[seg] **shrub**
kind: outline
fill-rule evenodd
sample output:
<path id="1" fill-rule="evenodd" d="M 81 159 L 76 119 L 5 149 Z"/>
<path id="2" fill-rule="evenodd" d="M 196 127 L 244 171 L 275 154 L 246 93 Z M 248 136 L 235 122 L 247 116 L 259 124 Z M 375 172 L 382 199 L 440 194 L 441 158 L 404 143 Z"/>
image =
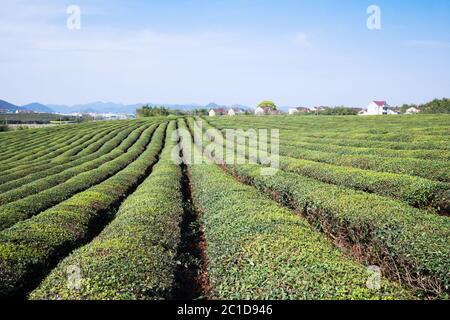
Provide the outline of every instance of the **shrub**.
<path id="1" fill-rule="evenodd" d="M 74 194 L 82 191 L 112 176 L 137 159 L 146 148 L 147 144 L 151 138 L 156 126 L 151 126 L 143 131 L 137 131 L 132 134 L 124 141 L 129 149 L 121 150 L 117 150 L 122 154 L 97 168 L 80 174 L 70 179 L 65 182 L 41 192 L 7 204 L 1 207 L 0 214 L 0 231 L 7 228 L 22 220 L 24 220 L 68 198 Z M 45 180 L 41 185 L 45 188 Z M 133 143 L 137 142 L 130 147 L 130 142 Z"/>
<path id="2" fill-rule="evenodd" d="M 0 296 L 8 296 L 24 294 L 36 284 L 46 274 L 50 271 L 54 264 L 60 260 L 73 250 L 87 242 L 95 232 L 102 220 L 108 220 L 108 216 L 114 205 L 135 187 L 136 187 L 147 174 L 149 169 L 155 163 L 162 144 L 166 125 L 164 124 L 158 128 L 150 145 L 138 158 L 112 177 L 99 184 L 84 191 L 40 214 L 28 220 L 21 222 L 6 230 L 0 232 Z"/>
<path id="3" fill-rule="evenodd" d="M 382 279 L 380 291 L 366 288 L 367 274 L 366 268 L 347 258 L 327 240 L 325 236 L 312 229 L 305 220 L 261 195 L 254 189 L 237 182 L 214 165 L 194 165 L 190 167 L 192 177 L 194 204 L 203 214 L 204 231 L 207 243 L 208 272 L 211 281 L 213 298 L 222 299 L 405 299 L 412 298 L 412 294 L 398 285 Z"/>
<path id="4" fill-rule="evenodd" d="M 123 132 L 130 132 L 132 129 L 123 130 L 117 137 L 113 137 L 122 129 L 118 129 L 113 131 L 109 134 L 92 143 L 83 150 L 83 154 L 80 152 L 77 157 L 65 159 L 65 161 L 59 160 L 57 163 L 51 162 L 55 160 L 54 155 L 48 153 L 48 158 L 46 157 L 40 158 L 38 163 L 31 161 L 24 165 L 19 165 L 16 167 L 6 171 L 1 180 L 4 184 L 0 186 L 0 191 L 4 192 L 15 188 L 36 180 L 36 178 L 48 177 L 48 176 L 62 171 L 65 169 L 78 165 L 95 158 L 112 150 L 113 149 L 109 149 L 113 144 L 110 143 L 113 141 L 117 143 L 114 147 L 123 140 Z"/>
<path id="5" fill-rule="evenodd" d="M 374 193 L 403 201 L 413 206 L 421 207 L 432 206 L 444 212 L 448 208 L 450 200 L 450 189 L 448 184 L 437 182 L 422 178 L 403 174 L 397 174 L 365 170 L 357 168 L 333 165 L 324 163 L 298 159 L 286 156 L 280 156 L 280 167 L 284 170 L 293 172 L 325 182 L 348 187 L 367 192 Z M 285 153 L 299 153 L 298 148 L 285 148 Z M 203 129 L 215 128 L 210 125 L 205 124 Z M 234 151 L 237 152 L 237 146 Z"/>
<path id="6" fill-rule="evenodd" d="M 280 171 L 277 175 L 268 177 L 260 175 L 260 165 L 232 165 L 226 167 L 237 176 L 272 196 L 276 200 L 304 214 L 310 221 L 335 238 L 353 248 L 365 258 L 367 262 L 382 265 L 390 275 L 406 282 L 413 287 L 418 288 L 429 294 L 439 296 L 448 291 L 450 286 L 448 276 L 450 251 L 448 245 L 450 241 L 450 220 L 425 211 L 413 208 L 400 202 L 375 195 L 328 184 L 292 173 Z"/>
<path id="7" fill-rule="evenodd" d="M 0 185 L 0 189 L 3 193 L 0 196 L 0 213 L 3 205 L 27 196 L 38 193 L 45 190 L 63 183 L 69 179 L 83 173 L 94 169 L 105 163 L 113 160 L 125 153 L 127 147 L 130 147 L 135 141 L 140 133 L 145 127 L 141 129 L 137 129 L 135 135 L 136 139 L 126 139 L 127 135 L 120 135 L 106 143 L 100 141 L 104 148 L 102 153 L 98 154 L 94 154 L 89 157 L 84 157 L 78 160 L 65 165 L 54 166 L 53 168 L 25 176 L 24 178 L 19 179 Z M 123 147 L 116 147 L 123 142 Z M 4 190 L 14 187 L 13 190 Z M 131 133 L 128 130 L 123 133 Z"/>
<path id="8" fill-rule="evenodd" d="M 31 295 L 31 299 L 166 299 L 170 298 L 174 277 L 174 272 L 176 265 L 175 257 L 180 237 L 180 226 L 183 209 L 180 187 L 181 171 L 179 166 L 172 163 L 171 154 L 174 144 L 168 139 L 159 161 L 154 167 L 151 174 L 140 186 L 137 190 L 124 201 L 113 221 L 89 244 L 77 250 L 59 264 L 44 281 Z M 80 290 L 69 289 L 67 285 L 67 268 L 74 265 L 80 266 L 82 274 Z M 167 134 L 168 138 L 175 129 L 175 121 L 168 126 Z"/>
<path id="9" fill-rule="evenodd" d="M 230 166 L 233 173 L 249 182 L 260 190 L 269 194 L 282 203 L 300 212 L 308 218 L 313 224 L 318 226 L 327 233 L 353 247 L 356 253 L 360 253 L 370 263 L 382 265 L 389 272 L 392 277 L 396 277 L 414 287 L 434 295 L 441 295 L 449 289 L 449 279 L 448 275 L 450 250 L 448 244 L 450 240 L 450 221 L 447 217 L 443 217 L 421 210 L 410 207 L 399 202 L 375 195 L 351 190 L 346 188 L 330 185 L 291 173 L 285 172 L 279 172 L 275 177 L 268 177 L 260 176 L 258 166 Z"/>

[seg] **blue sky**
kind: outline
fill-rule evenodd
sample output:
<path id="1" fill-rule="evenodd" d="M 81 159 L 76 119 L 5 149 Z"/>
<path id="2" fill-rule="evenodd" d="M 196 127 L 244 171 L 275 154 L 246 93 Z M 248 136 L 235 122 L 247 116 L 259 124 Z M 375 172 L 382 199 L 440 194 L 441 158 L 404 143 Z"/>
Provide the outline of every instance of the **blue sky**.
<path id="1" fill-rule="evenodd" d="M 341 105 L 364 106 L 374 99 L 387 100 L 393 105 L 412 102 L 419 103 L 438 97 L 450 96 L 450 2 L 446 0 L 415 1 L 397 0 L 382 1 L 348 0 L 201 0 L 99 1 L 3 0 L 0 12 L 0 98 L 19 104 L 31 102 L 74 104 L 94 101 L 176 103 L 207 103 L 213 101 L 225 104 L 239 103 L 252 106 L 265 99 L 271 99 L 283 106 Z M 81 9 L 81 29 L 70 31 L 66 27 L 68 5 L 78 5 Z M 381 30 L 369 30 L 366 25 L 368 6 L 375 4 L 381 8 Z"/>

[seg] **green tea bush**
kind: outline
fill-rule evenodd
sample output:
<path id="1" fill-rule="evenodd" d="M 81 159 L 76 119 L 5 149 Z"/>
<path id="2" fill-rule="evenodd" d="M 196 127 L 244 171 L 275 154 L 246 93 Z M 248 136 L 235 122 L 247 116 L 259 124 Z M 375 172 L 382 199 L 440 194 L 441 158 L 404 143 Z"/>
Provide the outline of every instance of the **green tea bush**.
<path id="1" fill-rule="evenodd" d="M 366 285 L 368 274 L 366 268 L 345 257 L 326 237 L 310 227 L 306 221 L 262 195 L 252 188 L 238 182 L 214 165 L 191 165 L 194 203 L 203 214 L 204 231 L 207 243 L 208 272 L 210 279 L 214 298 L 223 299 L 411 299 L 412 294 L 398 285 L 383 279 L 380 290 L 369 290 Z"/>
<path id="2" fill-rule="evenodd" d="M 156 131 L 151 143 L 134 162 L 130 163 L 122 170 L 108 179 L 84 191 L 28 220 L 20 222 L 8 229 L 0 232 L 0 296 L 22 295 L 35 286 L 39 280 L 51 270 L 54 264 L 63 258 L 73 250 L 83 245 L 92 237 L 93 229 L 98 228 L 99 221 L 107 218 L 114 206 L 134 187 L 145 177 L 149 168 L 157 161 L 158 155 L 162 147 L 166 125 L 162 124 Z M 148 134 L 147 141 L 151 137 Z"/>
<path id="3" fill-rule="evenodd" d="M 120 299 L 124 300 L 151 299 L 171 299 L 176 261 L 175 257 L 180 239 L 180 227 L 183 210 L 182 198 L 180 188 L 181 172 L 180 167 L 172 162 L 171 153 L 175 145 L 170 139 L 166 139 L 166 144 L 159 161 L 154 167 L 151 174 L 140 186 L 137 190 L 124 201 L 114 219 L 92 242 L 74 252 L 60 263 L 31 295 L 31 299 Z M 82 274 L 79 290 L 68 288 L 67 283 L 67 268 L 74 265 L 80 266 Z M 175 128 L 175 121 L 168 126 L 167 137 L 171 135 Z"/>
<path id="4" fill-rule="evenodd" d="M 7 228 L 22 220 L 27 219 L 36 214 L 68 198 L 76 193 L 84 190 L 112 176 L 119 171 L 123 169 L 138 158 L 141 153 L 145 151 L 147 144 L 151 138 L 156 126 L 151 126 L 142 132 L 136 131 L 123 141 L 127 149 L 122 150 L 118 149 L 121 155 L 95 169 L 80 174 L 58 185 L 38 193 L 1 206 L 0 213 L 0 231 Z M 41 182 L 43 189 L 45 186 L 45 181 Z M 131 142 L 132 146 L 128 146 Z"/>
<path id="5" fill-rule="evenodd" d="M 262 191 L 272 196 L 282 203 L 300 212 L 323 231 L 344 242 L 365 258 L 368 263 L 380 264 L 394 277 L 430 294 L 438 296 L 449 291 L 449 285 L 450 227 L 450 219 L 413 208 L 399 202 L 375 195 L 327 184 L 291 173 L 281 171 L 274 177 L 265 177 L 260 175 L 258 166 L 243 165 L 230 167 L 233 173 L 250 183 Z"/>

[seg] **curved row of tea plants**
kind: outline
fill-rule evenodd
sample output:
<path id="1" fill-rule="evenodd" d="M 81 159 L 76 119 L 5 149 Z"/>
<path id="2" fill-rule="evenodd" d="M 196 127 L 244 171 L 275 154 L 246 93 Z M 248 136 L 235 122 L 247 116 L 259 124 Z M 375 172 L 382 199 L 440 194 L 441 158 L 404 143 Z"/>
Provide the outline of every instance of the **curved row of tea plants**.
<path id="1" fill-rule="evenodd" d="M 430 180 L 414 176 L 365 170 L 351 167 L 338 166 L 325 163 L 303 160 L 287 156 L 279 156 L 280 168 L 286 171 L 291 171 L 324 182 L 349 187 L 354 189 L 377 194 L 406 202 L 410 205 L 418 207 L 423 207 L 430 206 L 435 208 L 443 214 L 448 213 L 450 205 L 450 185 L 445 183 Z M 203 123 L 204 130 L 215 129 L 209 123 Z"/>
<path id="2" fill-rule="evenodd" d="M 382 172 L 405 174 L 448 183 L 450 182 L 450 161 L 445 161 L 424 160 L 409 158 L 390 158 L 371 156 L 347 155 L 341 155 L 332 153 L 317 151 L 310 151 L 294 147 L 285 147 L 283 150 L 284 154 L 296 158 L 325 163 L 346 167 L 351 167 Z"/>
<path id="3" fill-rule="evenodd" d="M 377 142 L 360 140 L 335 140 L 320 138 L 311 138 L 299 137 L 298 132 L 294 131 L 290 131 L 286 132 L 283 125 L 280 135 L 280 140 L 281 146 L 292 146 L 299 147 L 314 151 L 320 151 L 340 154 L 341 155 L 363 155 L 399 158 L 413 158 L 429 160 L 450 160 L 450 151 L 441 149 L 430 149 L 430 142 L 426 143 L 426 149 L 420 149 L 418 144 L 413 150 L 408 148 L 412 146 L 409 142 L 405 147 L 400 148 L 398 143 Z M 227 121 L 220 122 L 209 120 L 206 120 L 217 126 L 220 130 L 224 131 L 228 128 L 238 128 L 244 130 L 255 129 L 264 129 L 263 125 L 259 123 L 259 128 L 247 124 L 243 126 Z"/>
<path id="4" fill-rule="evenodd" d="M 393 277 L 423 291 L 431 295 L 440 296 L 449 292 L 450 248 L 450 219 L 410 207 L 400 202 L 383 197 L 325 183 L 293 173 L 280 171 L 274 176 L 261 176 L 261 166 L 253 165 L 232 165 L 226 167 L 235 175 L 273 197 L 283 204 L 296 210 L 306 216 L 312 223 L 339 240 L 346 243 L 364 257 L 368 263 L 379 264 Z M 193 120 L 189 120 L 191 128 L 195 126 Z"/>
<path id="5" fill-rule="evenodd" d="M 78 150 L 75 152 L 81 152 L 83 146 L 89 146 L 90 143 L 102 137 L 112 131 L 113 131 L 114 127 L 101 130 L 86 132 L 82 131 L 76 134 L 76 136 L 63 139 L 52 146 L 52 143 L 47 143 L 40 147 L 37 146 L 29 151 L 19 151 L 16 156 L 4 161 L 1 165 L 7 172 L 12 171 L 17 171 L 23 168 L 29 167 L 32 165 L 37 165 L 45 163 L 50 163 L 54 158 L 72 150 Z M 55 136 L 55 140 L 58 140 Z"/>
<path id="6" fill-rule="evenodd" d="M 285 137 L 281 136 L 281 144 L 286 145 L 299 147 L 311 150 L 335 153 L 342 155 L 367 155 L 397 158 L 413 158 L 429 160 L 443 160 L 447 161 L 450 160 L 450 151 L 442 150 L 417 149 L 413 150 L 396 150 L 385 148 L 380 148 L 370 147 L 370 143 L 365 143 L 364 146 L 356 147 L 343 146 L 339 145 L 325 144 L 323 140 L 321 143 L 314 142 L 296 141 L 294 136 L 290 137 Z"/>
<path id="7" fill-rule="evenodd" d="M 21 150 L 29 148 L 33 148 L 34 145 L 42 143 L 44 140 L 51 139 L 51 137 L 59 136 L 63 136 L 69 137 L 74 135 L 80 130 L 86 130 L 90 128 L 91 130 L 95 127 L 92 126 L 81 125 L 77 126 L 64 126 L 52 127 L 36 129 L 32 129 L 13 131 L 2 133 L 0 143 L 0 145 L 5 152 Z M 0 159 L 8 158 L 2 155 Z"/>
<path id="8" fill-rule="evenodd" d="M 5 171 L 9 173 L 2 179 L 0 181 L 7 180 L 14 180 L 27 175 L 34 172 L 39 171 L 45 170 L 61 164 L 66 164 L 73 161 L 77 161 L 88 155 L 94 154 L 102 149 L 101 141 L 104 143 L 124 131 L 137 128 L 144 125 L 131 125 L 130 126 L 112 131 L 111 133 L 99 140 L 94 142 L 90 145 L 80 152 L 75 156 L 68 158 L 62 158 L 57 161 L 53 162 L 51 161 L 54 159 L 50 159 L 36 163 L 32 163 L 20 165 L 15 168 Z"/>
<path id="9" fill-rule="evenodd" d="M 166 124 L 161 124 L 152 137 L 150 130 L 144 131 L 145 145 L 152 139 L 150 143 L 138 157 L 113 176 L 102 182 L 39 214 L 28 220 L 20 222 L 8 229 L 0 232 L 0 296 L 22 296 L 35 287 L 39 282 L 55 265 L 72 251 L 86 243 L 101 230 L 100 226 L 104 225 L 110 218 L 115 205 L 119 204 L 122 199 L 142 182 L 157 159 L 163 144 Z"/>
<path id="10" fill-rule="evenodd" d="M 281 140 L 281 148 L 282 154 L 292 157 L 301 159 L 347 167 L 353 167 L 368 170 L 393 173 L 406 174 L 443 182 L 450 183 L 450 162 L 441 160 L 440 161 L 409 158 L 390 158 L 378 156 L 365 155 L 365 156 L 352 154 L 348 155 L 344 155 L 328 152 L 307 150 L 294 146 L 284 145 Z M 239 124 L 237 123 L 229 127 L 232 128 L 239 128 Z"/>
<path id="11" fill-rule="evenodd" d="M 266 197 L 253 188 L 240 183 L 217 166 L 204 164 L 190 166 L 194 205 L 201 213 L 207 245 L 208 273 L 211 283 L 213 298 L 222 299 L 411 299 L 414 295 L 397 284 L 383 279 L 379 290 L 372 290 L 367 287 L 368 272 L 365 267 L 344 256 L 326 237 L 315 230 L 302 218 Z"/>
<path id="12" fill-rule="evenodd" d="M 216 126 L 220 126 L 221 129 L 235 125 L 243 129 L 256 128 L 281 128 L 281 135 L 294 133 L 295 141 L 307 142 L 316 144 L 325 143 L 329 144 L 365 147 L 375 147 L 410 150 L 417 149 L 441 149 L 449 151 L 450 147 L 446 138 L 450 133 L 448 126 L 449 116 L 444 115 L 440 117 L 419 116 L 417 120 L 405 118 L 395 121 L 393 117 L 372 117 L 368 118 L 356 117 L 231 117 L 207 118 Z M 396 137 L 408 131 L 411 136 L 410 141 L 402 142 L 397 139 L 391 142 L 376 137 L 379 133 L 392 135 Z M 362 127 L 365 134 L 372 136 L 371 140 L 364 136 L 358 136 L 358 127 Z M 440 132 L 434 135 L 435 128 L 439 128 Z M 421 127 L 422 131 L 415 130 L 417 126 Z M 424 141 L 418 141 L 425 137 Z"/>
<path id="13" fill-rule="evenodd" d="M 6 204 L 0 207 L 0 230 L 7 228 L 18 222 L 29 218 L 34 215 L 63 201 L 71 196 L 105 180 L 118 172 L 137 159 L 144 151 L 157 125 L 154 125 L 142 131 L 138 130 L 133 133 L 126 139 L 122 143 L 113 154 L 105 156 L 111 160 L 96 168 L 80 174 L 58 185 L 45 190 L 41 192 Z"/>
<path id="14" fill-rule="evenodd" d="M 91 129 L 91 131 L 77 133 L 77 136 L 80 135 L 80 138 L 70 143 L 62 141 L 58 145 L 54 151 L 50 152 L 44 153 L 45 149 L 41 148 L 42 150 L 37 156 L 31 155 L 27 158 L 24 158 L 15 162 L 14 163 L 16 168 L 26 167 L 32 164 L 39 164 L 50 163 L 55 159 L 64 159 L 67 157 L 76 156 L 80 153 L 84 151 L 84 148 L 113 131 L 123 129 L 128 127 L 123 124 L 119 125 L 110 125 L 102 130 L 98 130 Z M 92 135 L 93 132 L 96 135 Z"/>
<path id="15" fill-rule="evenodd" d="M 113 221 L 93 241 L 77 250 L 59 264 L 31 295 L 31 299 L 82 299 L 97 300 L 112 299 L 116 300 L 167 299 L 171 298 L 176 262 L 177 247 L 180 240 L 180 227 L 183 211 L 183 206 L 180 188 L 181 168 L 172 162 L 171 156 L 175 143 L 169 139 L 175 128 L 175 121 L 168 126 L 166 144 L 159 161 L 153 168 L 151 175 L 140 185 L 138 189 L 123 202 Z M 72 266 L 79 266 L 82 276 L 78 289 L 67 287 L 67 269 Z"/>
<path id="16" fill-rule="evenodd" d="M 117 137 L 123 136 L 122 132 L 127 132 L 135 126 L 131 126 L 133 127 L 117 129 L 86 146 L 85 149 L 78 153 L 77 156 L 69 158 L 59 158 L 57 162 L 53 158 L 47 159 L 49 160 L 38 163 L 32 163 L 25 165 L 20 165 L 13 169 L 5 171 L 5 175 L 0 180 L 4 184 L 0 186 L 2 187 L 9 183 L 16 183 L 25 178 L 25 181 L 29 181 L 30 175 L 37 173 L 42 173 L 51 169 L 51 172 L 56 173 L 58 168 L 65 168 L 65 166 L 73 166 L 77 164 L 83 163 L 85 158 L 88 159 L 95 155 L 104 153 L 104 149 L 109 150 L 102 147 L 112 139 L 117 141 Z"/>
<path id="17" fill-rule="evenodd" d="M 433 294 L 439 295 L 449 290 L 450 246 L 450 219 L 409 207 L 385 198 L 323 183 L 291 173 L 281 172 L 274 177 L 269 178 L 260 176 L 259 168 L 244 166 L 238 166 L 231 168 L 235 174 L 247 180 L 261 190 L 274 194 L 281 203 L 292 207 L 307 216 L 313 223 L 317 223 L 328 233 L 359 249 L 370 263 L 384 264 L 384 268 L 390 271 L 392 276 L 399 275 L 402 280 L 407 282 L 411 285 Z"/>
<path id="18" fill-rule="evenodd" d="M 12 202 L 30 195 L 38 193 L 50 188 L 61 184 L 71 178 L 88 171 L 95 169 L 101 165 L 113 160 L 124 153 L 131 146 L 135 139 L 126 140 L 127 136 L 131 133 L 137 139 L 138 135 L 146 128 L 144 126 L 140 129 L 136 129 L 134 135 L 131 130 L 126 130 L 121 134 L 106 143 L 102 141 L 104 149 L 102 153 L 97 153 L 89 157 L 85 157 L 78 161 L 74 161 L 69 164 L 57 166 L 50 169 L 35 173 L 14 181 L 0 185 L 0 213 L 2 205 Z M 15 186 L 14 189 L 6 191 L 4 187 L 10 188 Z M 121 147 L 117 147 L 120 143 L 124 143 Z"/>
<path id="19" fill-rule="evenodd" d="M 39 148 L 46 147 L 46 146 L 53 151 L 53 146 L 65 147 L 69 144 L 79 140 L 87 139 L 92 137 L 96 132 L 90 131 L 83 131 L 83 130 L 74 135 L 68 136 L 66 134 L 59 136 L 50 137 L 38 143 L 34 143 L 27 148 L 19 148 L 17 147 L 10 151 L 2 150 L 2 154 L 4 158 L 0 163 L 4 166 L 10 164 L 11 162 L 15 163 L 23 158 L 29 157 L 34 155 L 33 150 L 43 150 Z"/>
<path id="20" fill-rule="evenodd" d="M 129 126 L 131 127 L 122 130 L 112 132 L 111 135 L 106 136 L 102 139 L 97 141 L 87 148 L 92 150 L 88 154 L 76 159 L 58 164 L 51 164 L 37 165 L 35 170 L 32 165 L 28 168 L 18 170 L 18 172 L 7 175 L 10 181 L 0 185 L 0 192 L 5 192 L 43 177 L 58 173 L 67 168 L 73 167 L 96 158 L 97 156 L 107 154 L 113 150 L 133 131 L 140 127 Z"/>
<path id="21" fill-rule="evenodd" d="M 69 150 L 69 152 L 73 150 L 77 153 L 76 156 L 64 156 L 59 153 L 57 154 L 49 154 L 35 161 L 30 161 L 13 166 L 9 170 L 5 170 L 5 174 L 0 181 L 4 182 L 14 180 L 34 172 L 52 168 L 56 165 L 66 163 L 90 154 L 94 153 L 106 142 L 129 128 L 120 128 L 98 136 L 87 144 L 85 142 L 81 147 L 85 149 L 80 149 L 80 145 L 76 143 L 65 150 L 65 151 Z M 134 126 L 130 126 L 130 128 L 134 128 Z"/>
<path id="22" fill-rule="evenodd" d="M 88 128 L 82 129 L 74 134 L 68 136 L 68 132 L 62 131 L 60 135 L 50 136 L 38 143 L 32 144 L 27 148 L 14 148 L 10 154 L 1 152 L 3 154 L 8 155 L 8 159 L 2 161 L 2 163 L 15 162 L 25 160 L 33 160 L 43 155 L 46 155 L 45 151 L 56 151 L 61 148 L 67 148 L 71 144 L 76 147 L 77 143 L 82 143 L 93 138 L 96 134 L 113 129 L 110 124 L 106 126 L 99 126 L 99 128 Z M 38 153 L 38 155 L 34 154 Z"/>

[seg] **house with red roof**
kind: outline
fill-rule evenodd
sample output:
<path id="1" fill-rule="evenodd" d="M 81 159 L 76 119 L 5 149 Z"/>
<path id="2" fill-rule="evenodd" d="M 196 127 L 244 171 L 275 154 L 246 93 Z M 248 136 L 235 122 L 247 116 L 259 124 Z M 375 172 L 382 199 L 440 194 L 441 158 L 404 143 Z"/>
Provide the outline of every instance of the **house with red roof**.
<path id="1" fill-rule="evenodd" d="M 367 111 L 362 114 L 365 115 L 391 115 L 398 114 L 398 113 L 394 111 L 392 107 L 388 105 L 386 101 L 372 101 L 367 107 Z"/>

